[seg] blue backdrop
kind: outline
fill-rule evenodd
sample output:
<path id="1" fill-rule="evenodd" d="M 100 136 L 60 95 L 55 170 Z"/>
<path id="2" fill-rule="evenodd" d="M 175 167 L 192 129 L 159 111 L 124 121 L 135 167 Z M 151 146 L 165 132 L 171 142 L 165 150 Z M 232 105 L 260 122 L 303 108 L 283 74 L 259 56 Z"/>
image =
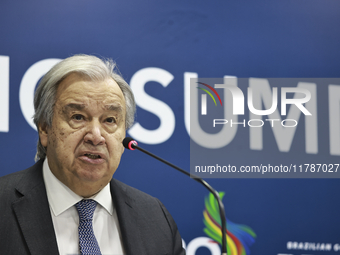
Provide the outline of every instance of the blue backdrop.
<path id="1" fill-rule="evenodd" d="M 143 128 L 155 132 L 174 115 L 173 127 L 161 132 L 164 141 L 152 144 L 138 143 L 143 147 L 189 171 L 190 163 L 190 137 L 185 127 L 184 104 L 184 72 L 197 73 L 198 77 L 221 77 L 228 75 L 243 77 L 339 77 L 340 60 L 340 2 L 335 0 L 237 1 L 190 1 L 144 1 L 128 0 L 124 1 L 104 0 L 17 1 L 1 0 L 0 7 L 0 156 L 1 161 L 0 176 L 24 169 L 33 164 L 38 133 L 31 127 L 23 114 L 32 96 L 28 93 L 26 99 L 20 100 L 20 91 L 35 79 L 24 82 L 24 76 L 32 65 L 46 59 L 62 59 L 77 53 L 94 54 L 115 59 L 124 78 L 129 82 L 139 70 L 152 67 L 160 69 L 174 77 L 166 86 L 151 80 L 146 83 L 144 89 L 145 93 L 163 102 L 171 110 L 161 119 L 154 111 L 143 109 L 143 102 L 139 104 L 136 120 Z M 340 181 L 336 179 L 208 179 L 212 186 L 225 193 L 224 200 L 227 218 L 236 223 L 252 228 L 254 241 L 252 245 L 242 244 L 249 248 L 248 254 L 340 254 L 340 244 L 340 204 Z M 209 193 L 197 183 L 139 152 L 125 151 L 121 164 L 114 177 L 128 184 L 159 198 L 166 206 L 174 217 L 190 254 L 217 254 L 217 244 L 208 241 L 203 220 L 204 199 Z M 297 129 L 291 148 L 288 152 L 280 152 L 270 127 L 265 131 L 262 150 L 250 150 L 248 130 L 238 132 L 230 149 L 242 156 L 246 165 L 248 157 L 275 157 L 290 165 L 292 160 L 299 159 L 306 163 L 320 159 L 320 163 L 340 163 L 338 153 L 331 153 L 329 133 L 328 114 L 328 87 L 318 86 L 318 134 L 319 145 L 317 154 L 307 154 L 303 142 L 304 128 Z"/>

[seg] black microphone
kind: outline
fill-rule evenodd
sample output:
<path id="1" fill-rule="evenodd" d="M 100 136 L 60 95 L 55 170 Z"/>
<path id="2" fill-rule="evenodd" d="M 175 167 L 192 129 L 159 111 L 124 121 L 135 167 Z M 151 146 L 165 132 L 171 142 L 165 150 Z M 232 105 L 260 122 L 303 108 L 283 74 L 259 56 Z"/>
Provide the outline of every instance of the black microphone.
<path id="1" fill-rule="evenodd" d="M 126 149 L 133 150 L 137 149 L 162 162 L 172 167 L 200 183 L 208 189 L 214 196 L 218 202 L 219 208 L 219 212 L 221 220 L 222 238 L 222 254 L 220 255 L 227 255 L 226 238 L 226 222 L 224 205 L 223 205 L 222 201 L 219 196 L 218 192 L 209 185 L 206 181 L 195 175 L 191 174 L 186 171 L 167 161 L 149 152 L 138 146 L 138 145 L 137 141 L 136 141 L 130 137 L 126 137 L 123 141 L 123 145 Z"/>

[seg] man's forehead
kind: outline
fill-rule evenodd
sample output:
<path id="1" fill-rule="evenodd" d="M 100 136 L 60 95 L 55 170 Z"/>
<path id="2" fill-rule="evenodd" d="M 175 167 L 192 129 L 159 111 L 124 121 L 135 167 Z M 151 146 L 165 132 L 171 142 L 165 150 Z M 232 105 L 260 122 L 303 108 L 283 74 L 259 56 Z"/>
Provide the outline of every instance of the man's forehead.
<path id="1" fill-rule="evenodd" d="M 85 78 L 75 73 L 68 76 L 59 84 L 57 94 L 57 101 L 69 101 L 64 103 L 71 103 L 70 101 L 80 101 L 81 104 L 83 100 L 92 99 L 102 102 L 104 105 L 108 105 L 109 108 L 113 109 L 117 101 L 125 105 L 125 98 L 123 93 L 121 89 L 117 83 L 110 77 L 104 80 L 99 81 L 86 79 Z"/>
<path id="2" fill-rule="evenodd" d="M 58 88 L 58 93 L 62 93 L 64 90 L 69 88 L 73 85 L 80 87 L 88 85 L 92 85 L 93 89 L 99 88 L 101 85 L 105 85 L 111 89 L 115 89 L 117 93 L 123 95 L 123 93 L 120 87 L 116 81 L 111 77 L 109 77 L 102 79 L 91 79 L 90 77 L 76 73 L 72 73 L 68 75 L 59 83 Z"/>
<path id="3" fill-rule="evenodd" d="M 90 107 L 90 105 L 82 103 L 67 103 L 67 104 L 63 106 L 63 110 L 66 111 L 74 110 L 78 110 L 80 111 L 85 110 Z M 105 104 L 100 107 L 104 109 L 104 110 L 111 111 L 123 112 L 123 108 L 121 104 L 117 103 L 112 103 L 114 104 Z"/>

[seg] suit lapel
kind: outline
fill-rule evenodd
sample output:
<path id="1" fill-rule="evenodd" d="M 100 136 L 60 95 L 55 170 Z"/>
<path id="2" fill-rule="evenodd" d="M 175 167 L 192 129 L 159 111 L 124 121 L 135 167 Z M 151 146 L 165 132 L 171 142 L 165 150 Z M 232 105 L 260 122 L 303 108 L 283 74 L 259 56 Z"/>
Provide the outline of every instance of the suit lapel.
<path id="1" fill-rule="evenodd" d="M 141 234 L 139 225 L 138 216 L 138 212 L 133 208 L 134 203 L 134 199 L 129 196 L 125 191 L 124 187 L 120 185 L 120 183 L 113 179 L 110 184 L 111 184 L 111 192 L 114 205 L 116 209 L 119 222 L 120 229 L 126 254 L 130 254 L 147 255 L 145 252 L 145 240 Z"/>
<path id="2" fill-rule="evenodd" d="M 40 161 L 34 165 L 18 183 L 16 189 L 22 196 L 12 204 L 13 209 L 18 221 L 31 255 L 39 255 L 44 254 L 55 255 L 59 254 L 55 235 L 45 187 L 42 175 L 42 162 Z"/>

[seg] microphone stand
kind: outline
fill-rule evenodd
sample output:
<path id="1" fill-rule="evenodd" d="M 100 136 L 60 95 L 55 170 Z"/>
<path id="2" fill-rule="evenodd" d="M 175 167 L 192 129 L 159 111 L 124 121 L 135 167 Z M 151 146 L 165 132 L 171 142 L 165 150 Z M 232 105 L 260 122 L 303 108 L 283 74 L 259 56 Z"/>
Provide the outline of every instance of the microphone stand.
<path id="1" fill-rule="evenodd" d="M 222 241 L 222 254 L 220 255 L 227 255 L 226 236 L 227 231 L 226 230 L 226 224 L 225 211 L 224 206 L 217 191 L 210 186 L 206 181 L 195 175 L 191 174 L 175 165 L 171 163 L 140 147 L 139 147 L 137 142 L 131 138 L 128 137 L 124 138 L 123 143 L 124 147 L 130 150 L 134 150 L 136 149 L 172 167 L 184 174 L 190 177 L 196 181 L 200 183 L 210 191 L 218 202 L 220 218 L 221 218 Z"/>

